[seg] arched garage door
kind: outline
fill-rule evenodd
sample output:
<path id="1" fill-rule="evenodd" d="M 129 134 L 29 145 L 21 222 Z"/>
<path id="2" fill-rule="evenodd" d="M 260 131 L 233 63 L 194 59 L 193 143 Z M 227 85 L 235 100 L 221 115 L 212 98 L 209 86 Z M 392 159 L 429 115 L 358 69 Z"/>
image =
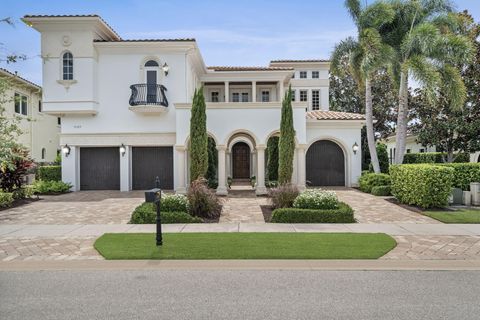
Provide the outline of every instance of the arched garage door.
<path id="1" fill-rule="evenodd" d="M 306 156 L 306 175 L 307 185 L 312 186 L 345 186 L 345 160 L 343 151 L 339 145 L 334 142 L 326 140 L 321 140 L 312 144 L 308 150 Z"/>

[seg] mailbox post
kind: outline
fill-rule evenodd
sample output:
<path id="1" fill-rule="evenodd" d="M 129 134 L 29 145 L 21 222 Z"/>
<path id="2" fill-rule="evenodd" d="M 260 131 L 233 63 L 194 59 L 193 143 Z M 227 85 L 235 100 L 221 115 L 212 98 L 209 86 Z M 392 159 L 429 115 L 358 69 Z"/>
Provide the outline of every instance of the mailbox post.
<path id="1" fill-rule="evenodd" d="M 162 235 L 161 220 L 160 208 L 161 194 L 161 189 L 159 188 L 155 188 L 145 192 L 145 202 L 154 203 L 156 207 L 156 245 L 160 247 L 163 243 Z M 158 183 L 155 184 L 158 186 Z"/>

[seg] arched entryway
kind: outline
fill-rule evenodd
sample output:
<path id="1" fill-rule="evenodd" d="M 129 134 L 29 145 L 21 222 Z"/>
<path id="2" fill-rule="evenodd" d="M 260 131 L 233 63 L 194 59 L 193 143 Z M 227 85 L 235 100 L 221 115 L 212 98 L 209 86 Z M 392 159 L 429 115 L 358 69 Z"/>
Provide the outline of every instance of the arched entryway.
<path id="1" fill-rule="evenodd" d="M 312 144 L 309 148 L 306 155 L 306 178 L 308 186 L 345 186 L 345 157 L 342 148 L 335 142 L 328 140 L 321 140 Z"/>
<path id="2" fill-rule="evenodd" d="M 238 142 L 233 145 L 232 150 L 232 179 L 250 179 L 250 162 L 251 158 L 250 156 L 251 152 L 250 148 L 247 143 L 243 142 Z"/>

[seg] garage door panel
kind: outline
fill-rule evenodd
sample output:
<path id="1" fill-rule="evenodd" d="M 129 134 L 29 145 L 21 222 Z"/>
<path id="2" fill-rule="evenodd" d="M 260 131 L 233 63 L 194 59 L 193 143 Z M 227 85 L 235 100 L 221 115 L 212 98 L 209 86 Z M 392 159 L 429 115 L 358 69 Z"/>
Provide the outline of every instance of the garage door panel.
<path id="1" fill-rule="evenodd" d="M 306 178 L 309 185 L 314 186 L 345 186 L 345 163 L 343 151 L 336 143 L 326 140 L 320 140 L 311 145 L 307 152 L 306 159 Z"/>
<path id="2" fill-rule="evenodd" d="M 160 188 L 167 190 L 173 190 L 173 147 L 132 147 L 132 188 L 135 190 L 146 190 L 155 187 L 155 178 L 158 176 L 160 180 Z"/>
<path id="3" fill-rule="evenodd" d="M 80 150 L 80 190 L 120 190 L 120 158 L 118 148 L 114 147 L 82 147 Z"/>

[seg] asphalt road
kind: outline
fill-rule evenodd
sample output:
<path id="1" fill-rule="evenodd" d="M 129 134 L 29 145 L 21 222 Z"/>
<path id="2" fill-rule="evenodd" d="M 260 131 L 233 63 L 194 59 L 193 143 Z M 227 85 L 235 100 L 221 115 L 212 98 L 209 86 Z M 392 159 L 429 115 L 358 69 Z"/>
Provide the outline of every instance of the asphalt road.
<path id="1" fill-rule="evenodd" d="M 56 271 L 0 272 L 0 316 L 1 320 L 14 319 L 117 319 L 345 319 L 463 319 L 480 319 L 480 272 L 470 271 L 294 271 L 222 271 L 218 270 L 206 271 L 145 271 Z"/>

